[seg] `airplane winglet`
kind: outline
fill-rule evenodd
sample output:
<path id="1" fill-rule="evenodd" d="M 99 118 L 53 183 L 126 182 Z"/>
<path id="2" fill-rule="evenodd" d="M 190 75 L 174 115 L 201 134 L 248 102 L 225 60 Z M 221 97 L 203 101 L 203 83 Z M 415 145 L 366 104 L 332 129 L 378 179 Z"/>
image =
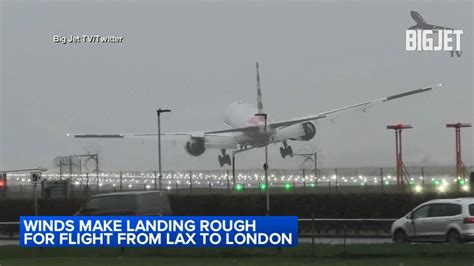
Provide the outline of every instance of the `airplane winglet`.
<path id="1" fill-rule="evenodd" d="M 415 94 L 426 92 L 431 90 L 435 87 L 441 87 L 442 85 L 442 83 L 437 83 L 439 84 L 436 84 L 422 88 L 413 90 L 406 92 L 401 93 L 389 96 L 382 100 L 384 101 L 384 102 L 404 97 Z"/>

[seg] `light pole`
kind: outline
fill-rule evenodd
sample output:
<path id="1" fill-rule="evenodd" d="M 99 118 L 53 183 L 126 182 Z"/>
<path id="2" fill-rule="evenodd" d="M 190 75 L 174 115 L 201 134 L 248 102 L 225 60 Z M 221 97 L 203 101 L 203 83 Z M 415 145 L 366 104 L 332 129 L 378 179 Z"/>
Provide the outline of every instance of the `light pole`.
<path id="1" fill-rule="evenodd" d="M 265 163 L 263 167 L 264 169 L 265 174 L 266 202 L 266 215 L 269 216 L 270 214 L 270 210 L 269 191 L 268 172 L 268 142 L 269 141 L 265 140 Z M 257 116 L 263 116 L 264 118 L 264 125 L 265 139 L 267 136 L 267 114 L 265 113 L 258 113 L 254 115 Z"/>
<path id="2" fill-rule="evenodd" d="M 162 175 L 161 156 L 161 134 L 160 121 L 161 113 L 171 112 L 171 110 L 169 109 L 161 109 L 161 108 L 156 111 L 157 112 L 157 116 L 158 134 L 158 156 L 159 184 L 159 190 L 163 189 L 162 188 Z M 156 182 L 155 180 L 154 187 L 156 190 Z"/>

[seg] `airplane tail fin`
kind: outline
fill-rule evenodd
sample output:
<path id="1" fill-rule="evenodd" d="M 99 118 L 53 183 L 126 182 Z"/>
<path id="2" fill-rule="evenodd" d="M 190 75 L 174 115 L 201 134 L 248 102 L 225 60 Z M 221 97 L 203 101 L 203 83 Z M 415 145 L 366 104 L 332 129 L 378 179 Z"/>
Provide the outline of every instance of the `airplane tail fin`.
<path id="1" fill-rule="evenodd" d="M 257 90 L 257 98 L 258 112 L 259 114 L 263 113 L 263 107 L 262 96 L 260 82 L 259 68 L 259 64 L 257 60 L 256 65 L 256 72 Z"/>

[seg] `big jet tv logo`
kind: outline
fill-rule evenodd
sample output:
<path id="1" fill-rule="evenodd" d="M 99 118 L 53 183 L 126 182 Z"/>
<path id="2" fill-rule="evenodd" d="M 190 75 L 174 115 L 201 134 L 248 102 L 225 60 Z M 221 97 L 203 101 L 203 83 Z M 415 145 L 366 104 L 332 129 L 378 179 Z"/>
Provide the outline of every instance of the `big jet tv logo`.
<path id="1" fill-rule="evenodd" d="M 419 13 L 415 11 L 411 11 L 410 14 L 413 19 L 417 24 L 408 28 L 406 31 L 406 51 L 431 51 L 435 52 L 442 51 L 449 51 L 452 57 L 456 56 L 460 57 L 462 53 L 461 44 L 461 38 L 463 34 L 463 30 L 454 29 L 442 26 L 439 26 L 427 23 Z"/>

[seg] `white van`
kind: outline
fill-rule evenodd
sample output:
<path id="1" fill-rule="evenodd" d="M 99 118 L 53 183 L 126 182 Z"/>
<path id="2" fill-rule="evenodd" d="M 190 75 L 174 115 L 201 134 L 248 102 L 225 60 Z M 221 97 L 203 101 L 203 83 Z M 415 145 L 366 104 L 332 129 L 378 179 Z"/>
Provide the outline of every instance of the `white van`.
<path id="1" fill-rule="evenodd" d="M 429 201 L 420 205 L 414 209 L 405 216 L 395 221 L 392 225 L 391 229 L 392 239 L 399 243 L 411 241 L 447 241 L 453 243 L 457 243 L 474 240 L 474 198 L 459 198 L 457 199 L 438 199 Z"/>

